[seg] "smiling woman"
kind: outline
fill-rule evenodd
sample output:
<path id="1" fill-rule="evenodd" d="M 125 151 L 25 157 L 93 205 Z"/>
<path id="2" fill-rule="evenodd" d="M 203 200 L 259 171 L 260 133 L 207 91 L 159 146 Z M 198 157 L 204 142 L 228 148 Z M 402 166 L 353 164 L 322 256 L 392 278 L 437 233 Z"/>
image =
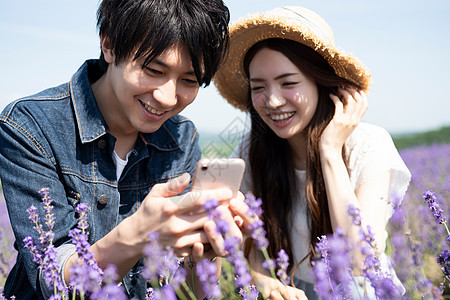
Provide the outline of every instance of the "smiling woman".
<path id="1" fill-rule="evenodd" d="M 232 155 L 246 160 L 247 167 L 242 187 L 244 193 L 250 192 L 262 199 L 262 216 L 269 239 L 268 253 L 274 260 L 283 248 L 289 257 L 288 271 L 292 277 L 291 286 L 284 286 L 280 280 L 272 278 L 264 267 L 264 257 L 251 243 L 247 243 L 247 251 L 256 281 L 264 288 L 263 295 L 275 299 L 292 299 L 305 293 L 309 300 L 325 297 L 326 289 L 314 288 L 316 281 L 311 269 L 313 261 L 318 258 L 316 243 L 322 236 L 344 232 L 350 241 L 354 266 L 347 285 L 342 283 L 350 292 L 347 297 L 360 300 L 359 294 L 372 299 L 377 298 L 370 279 L 360 277 L 367 253 L 359 250 L 366 242 L 360 240 L 360 232 L 347 212 L 348 207 L 361 213 L 362 227 L 371 229 L 373 242 L 378 248 L 374 250 L 381 268 L 388 276 L 394 289 L 393 299 L 398 299 L 404 290 L 385 253 L 386 223 L 393 211 L 393 199 L 402 197 L 409 183 L 410 173 L 401 159 L 388 133 L 380 127 L 360 122 L 368 107 L 366 92 L 372 82 L 370 72 L 359 59 L 336 46 L 331 28 L 319 15 L 308 9 L 296 6 L 287 6 L 251 15 L 234 23 L 230 28 L 230 50 L 227 59 L 218 72 L 214 81 L 219 91 L 231 105 L 249 113 L 252 122 L 250 133 L 244 137 Z"/>

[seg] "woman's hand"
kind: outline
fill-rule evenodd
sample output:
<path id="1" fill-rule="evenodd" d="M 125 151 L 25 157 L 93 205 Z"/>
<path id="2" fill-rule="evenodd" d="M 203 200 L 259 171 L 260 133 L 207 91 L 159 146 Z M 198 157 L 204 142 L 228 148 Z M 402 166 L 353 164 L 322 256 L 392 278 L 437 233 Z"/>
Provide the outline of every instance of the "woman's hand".
<path id="1" fill-rule="evenodd" d="M 279 300 L 294 300 L 299 299 L 303 300 L 307 298 L 304 291 L 288 285 L 285 285 L 277 279 L 275 279 L 268 275 L 259 273 L 254 271 L 252 274 L 261 293 L 264 299 Z"/>
<path id="2" fill-rule="evenodd" d="M 368 107 L 367 95 L 362 91 L 358 91 L 353 88 L 347 87 L 349 88 L 338 88 L 338 95 L 330 94 L 331 99 L 335 105 L 335 113 L 332 119 L 323 132 L 319 144 L 321 151 L 326 150 L 335 150 L 340 151 L 342 148 L 346 140 L 355 128 L 360 122 Z"/>

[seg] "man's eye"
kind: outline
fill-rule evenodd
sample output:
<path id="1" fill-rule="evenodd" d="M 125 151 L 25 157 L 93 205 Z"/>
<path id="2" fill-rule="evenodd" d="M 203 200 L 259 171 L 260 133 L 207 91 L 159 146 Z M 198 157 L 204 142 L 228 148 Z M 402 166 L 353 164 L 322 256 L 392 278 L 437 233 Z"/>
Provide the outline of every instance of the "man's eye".
<path id="1" fill-rule="evenodd" d="M 197 80 L 188 79 L 184 79 L 185 82 L 191 85 L 197 85 L 198 84 Z"/>
<path id="2" fill-rule="evenodd" d="M 152 68 L 148 67 L 146 69 L 151 73 L 156 75 L 160 75 L 164 74 L 162 72 Z"/>

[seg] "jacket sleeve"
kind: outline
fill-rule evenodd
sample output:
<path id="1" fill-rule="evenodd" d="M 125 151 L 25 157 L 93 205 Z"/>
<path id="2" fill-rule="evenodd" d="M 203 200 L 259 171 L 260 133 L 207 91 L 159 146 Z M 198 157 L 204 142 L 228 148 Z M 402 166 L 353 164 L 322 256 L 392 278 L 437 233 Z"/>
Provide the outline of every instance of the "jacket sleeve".
<path id="1" fill-rule="evenodd" d="M 19 253 L 18 257 L 22 260 L 30 283 L 35 291 L 39 293 L 39 281 L 38 266 L 33 260 L 33 256 L 28 249 L 24 248 L 24 238 L 31 235 L 35 243 L 39 245 L 39 236 L 36 231 L 28 216 L 27 209 L 32 205 L 36 207 L 44 230 L 47 230 L 44 218 L 45 214 L 38 191 L 42 188 L 48 188 L 51 196 L 55 221 L 53 244 L 57 247 L 69 241 L 68 233 L 70 229 L 76 225 L 76 220 L 73 207 L 68 204 L 65 190 L 58 173 L 58 168 L 49 145 L 37 121 L 25 108 L 15 110 L 13 115 L 9 114 L 0 114 L 0 175 L 4 194 L 13 231 L 16 239 L 15 244 Z M 20 283 L 17 281 L 17 289 L 20 289 Z"/>

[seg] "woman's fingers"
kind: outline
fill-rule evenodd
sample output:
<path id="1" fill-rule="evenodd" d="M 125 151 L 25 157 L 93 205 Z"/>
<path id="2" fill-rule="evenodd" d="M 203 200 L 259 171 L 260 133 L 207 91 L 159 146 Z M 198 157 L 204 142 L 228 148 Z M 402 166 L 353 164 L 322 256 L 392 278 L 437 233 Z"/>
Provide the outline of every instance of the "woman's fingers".
<path id="1" fill-rule="evenodd" d="M 293 300 L 306 300 L 308 299 L 303 291 L 299 289 L 290 286 L 284 285 L 275 290 L 271 291 L 269 300 L 270 299 Z"/>

